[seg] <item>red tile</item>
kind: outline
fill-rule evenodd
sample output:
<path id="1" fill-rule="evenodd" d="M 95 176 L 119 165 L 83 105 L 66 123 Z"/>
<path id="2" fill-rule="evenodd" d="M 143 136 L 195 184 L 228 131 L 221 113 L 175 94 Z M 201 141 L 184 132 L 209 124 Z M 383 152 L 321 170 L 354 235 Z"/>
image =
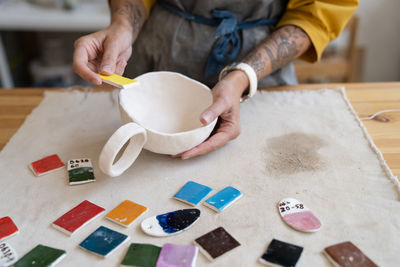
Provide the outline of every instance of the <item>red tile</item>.
<path id="1" fill-rule="evenodd" d="M 53 154 L 37 161 L 31 163 L 30 166 L 35 175 L 38 176 L 43 175 L 50 172 L 61 168 L 65 166 L 65 165 L 60 159 L 57 154 Z"/>
<path id="2" fill-rule="evenodd" d="M 9 216 L 1 218 L 0 219 L 0 241 L 12 236 L 13 235 L 18 233 L 19 232 L 18 228 Z"/>

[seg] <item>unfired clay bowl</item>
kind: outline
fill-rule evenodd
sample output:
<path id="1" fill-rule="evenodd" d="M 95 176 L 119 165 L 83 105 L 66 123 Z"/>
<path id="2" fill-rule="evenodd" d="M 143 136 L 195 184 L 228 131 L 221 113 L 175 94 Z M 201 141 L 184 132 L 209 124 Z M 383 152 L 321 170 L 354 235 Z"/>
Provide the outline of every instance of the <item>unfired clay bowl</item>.
<path id="1" fill-rule="evenodd" d="M 173 155 L 181 153 L 190 149 L 203 142 L 210 134 L 216 124 L 216 120 L 204 127 L 199 120 L 201 113 L 212 104 L 212 94 L 208 87 L 183 75 L 172 72 L 150 72 L 135 78 L 139 83 L 131 88 L 120 90 L 119 99 L 120 116 L 125 124 L 116 131 L 107 142 L 100 155 L 99 164 L 102 171 L 111 176 L 119 176 L 134 162 L 143 148 L 156 153 Z M 131 140 L 118 161 L 113 163 L 117 155 L 128 140 Z"/>

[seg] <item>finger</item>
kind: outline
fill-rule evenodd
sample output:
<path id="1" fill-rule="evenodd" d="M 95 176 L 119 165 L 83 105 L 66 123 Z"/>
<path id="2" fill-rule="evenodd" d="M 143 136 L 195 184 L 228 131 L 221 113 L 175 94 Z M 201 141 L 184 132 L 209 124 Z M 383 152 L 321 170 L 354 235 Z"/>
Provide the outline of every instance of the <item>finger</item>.
<path id="1" fill-rule="evenodd" d="M 184 152 L 181 157 L 183 159 L 188 159 L 197 156 L 205 154 L 215 150 L 225 144 L 231 139 L 228 133 L 224 132 L 219 132 L 209 138 L 208 140 L 197 146 L 188 151 Z"/>
<path id="2" fill-rule="evenodd" d="M 101 73 L 106 75 L 110 75 L 114 73 L 116 69 L 116 65 L 119 53 L 117 43 L 112 41 L 110 40 L 112 39 L 107 39 L 104 41 L 103 48 L 104 52 L 103 53 L 100 70 Z"/>
<path id="3" fill-rule="evenodd" d="M 94 71 L 89 68 L 88 55 L 86 48 L 82 45 L 78 45 L 75 49 L 73 56 L 73 68 L 76 73 L 82 78 L 85 80 L 90 82 L 96 85 L 100 85 L 102 82 L 100 77 Z"/>
<path id="4" fill-rule="evenodd" d="M 125 68 L 127 64 L 128 63 L 124 60 L 119 60 L 121 61 L 118 61 L 116 68 L 115 73 L 119 75 L 123 75 Z"/>
<path id="5" fill-rule="evenodd" d="M 216 119 L 216 118 L 229 109 L 229 102 L 226 98 L 222 97 L 218 97 L 211 106 L 210 106 L 201 114 L 200 119 L 200 120 L 203 125 L 207 125 Z"/>

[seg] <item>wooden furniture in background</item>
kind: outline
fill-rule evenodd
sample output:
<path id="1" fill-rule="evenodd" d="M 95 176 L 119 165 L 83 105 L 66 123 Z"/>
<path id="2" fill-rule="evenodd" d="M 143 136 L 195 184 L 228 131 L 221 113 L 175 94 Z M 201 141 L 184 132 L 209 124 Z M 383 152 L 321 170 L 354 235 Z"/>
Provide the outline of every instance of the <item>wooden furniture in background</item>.
<path id="1" fill-rule="evenodd" d="M 361 83 L 339 84 L 307 84 L 291 86 L 282 86 L 270 88 L 269 90 L 291 90 L 329 88 L 336 88 L 339 86 L 346 86 L 348 97 L 359 116 L 364 117 L 371 115 L 379 111 L 387 109 L 400 109 L 400 82 L 394 82 L 392 83 Z M 45 89 L 26 89 L 4 90 L 0 90 L 0 149 L 4 147 L 8 141 L 19 128 L 30 113 L 42 101 Z M 396 176 L 400 177 L 400 113 L 386 113 L 379 116 L 387 120 L 374 120 L 364 121 L 364 124 L 377 146 L 382 152 L 386 161 L 393 172 Z M 95 89 L 95 91 L 103 91 L 108 89 Z M 58 90 L 56 89 L 47 89 L 50 90 Z"/>
<path id="2" fill-rule="evenodd" d="M 323 54 L 319 62 L 314 63 L 310 63 L 299 60 L 294 61 L 297 76 L 299 83 L 342 82 L 362 82 L 363 61 L 365 53 L 365 49 L 363 47 L 357 46 L 357 37 L 359 18 L 355 15 L 350 19 L 343 32 L 348 32 L 349 36 L 345 50 L 338 50 L 328 46 L 326 50 Z"/>

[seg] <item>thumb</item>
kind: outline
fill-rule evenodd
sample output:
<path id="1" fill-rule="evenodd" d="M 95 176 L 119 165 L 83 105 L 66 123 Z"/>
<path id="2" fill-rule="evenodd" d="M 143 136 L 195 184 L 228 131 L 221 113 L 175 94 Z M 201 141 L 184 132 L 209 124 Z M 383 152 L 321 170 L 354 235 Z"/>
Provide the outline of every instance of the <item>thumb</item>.
<path id="1" fill-rule="evenodd" d="M 218 97 L 211 106 L 210 106 L 201 114 L 200 119 L 200 120 L 203 125 L 207 125 L 213 121 L 219 116 L 226 111 L 229 107 L 228 101 L 222 97 Z"/>
<path id="2" fill-rule="evenodd" d="M 104 50 L 101 63 L 100 71 L 102 74 L 109 75 L 113 74 L 115 72 L 117 59 L 119 54 L 118 47 L 117 43 L 109 40 L 110 39 L 106 39 L 103 45 L 103 50 Z"/>

